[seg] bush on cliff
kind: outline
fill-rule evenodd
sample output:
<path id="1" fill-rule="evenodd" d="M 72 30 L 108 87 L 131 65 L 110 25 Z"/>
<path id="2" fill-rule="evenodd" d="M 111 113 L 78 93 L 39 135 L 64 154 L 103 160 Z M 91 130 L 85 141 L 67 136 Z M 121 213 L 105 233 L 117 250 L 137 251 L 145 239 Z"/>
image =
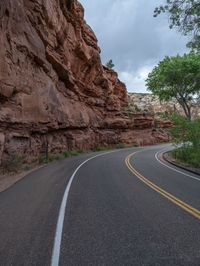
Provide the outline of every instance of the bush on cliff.
<path id="1" fill-rule="evenodd" d="M 114 64 L 111 58 L 106 64 L 106 67 L 110 69 L 113 69 L 115 65 Z"/>

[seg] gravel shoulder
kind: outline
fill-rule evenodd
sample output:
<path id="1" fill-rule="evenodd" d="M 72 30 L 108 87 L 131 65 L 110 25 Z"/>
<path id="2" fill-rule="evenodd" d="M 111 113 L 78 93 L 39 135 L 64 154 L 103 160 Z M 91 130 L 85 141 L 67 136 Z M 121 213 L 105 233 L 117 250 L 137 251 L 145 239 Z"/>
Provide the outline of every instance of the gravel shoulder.
<path id="1" fill-rule="evenodd" d="M 0 192 L 2 192 L 6 190 L 15 184 L 26 176 L 34 171 L 39 169 L 45 166 L 45 164 L 41 165 L 39 165 L 34 167 L 31 169 L 27 171 L 21 171 L 17 173 L 10 173 L 4 174 L 0 173 Z"/>

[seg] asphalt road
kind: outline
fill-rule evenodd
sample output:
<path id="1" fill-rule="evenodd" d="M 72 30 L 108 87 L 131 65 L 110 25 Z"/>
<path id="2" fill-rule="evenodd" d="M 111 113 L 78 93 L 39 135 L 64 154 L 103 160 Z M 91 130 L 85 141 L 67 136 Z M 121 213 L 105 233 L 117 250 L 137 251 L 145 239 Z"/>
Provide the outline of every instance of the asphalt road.
<path id="1" fill-rule="evenodd" d="M 166 144 L 153 147 L 124 149 L 101 155 L 98 153 L 88 154 L 53 163 L 29 175 L 12 187 L 4 192 L 0 193 L 0 266 L 21 266 L 25 265 L 50 266 L 96 266 L 134 265 L 155 266 L 200 266 L 200 177 L 169 165 L 164 165 L 161 159 L 155 157 L 156 153 L 167 147 Z"/>

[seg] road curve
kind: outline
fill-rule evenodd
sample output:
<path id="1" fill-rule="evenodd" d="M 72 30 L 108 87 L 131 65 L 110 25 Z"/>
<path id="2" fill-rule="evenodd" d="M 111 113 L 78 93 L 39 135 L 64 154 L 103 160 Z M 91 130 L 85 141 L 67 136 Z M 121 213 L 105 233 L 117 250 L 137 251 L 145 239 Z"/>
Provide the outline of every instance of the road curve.
<path id="1" fill-rule="evenodd" d="M 25 265 L 50 266 L 64 265 L 83 266 L 91 265 L 96 266 L 129 265 L 196 266 L 200 265 L 200 198 L 200 176 L 190 174 L 186 171 L 172 167 L 158 160 L 155 155 L 160 151 L 168 147 L 167 144 L 143 148 L 134 148 L 119 150 L 101 155 L 97 153 L 89 154 L 56 162 L 31 174 L 6 191 L 0 194 L 0 266 L 21 266 Z M 59 220 L 62 208 L 63 219 L 61 219 L 62 224 L 60 248 L 56 245 L 57 260 L 54 260 L 54 251 Z M 61 207 L 66 190 L 68 195 L 64 199 L 66 206 Z"/>

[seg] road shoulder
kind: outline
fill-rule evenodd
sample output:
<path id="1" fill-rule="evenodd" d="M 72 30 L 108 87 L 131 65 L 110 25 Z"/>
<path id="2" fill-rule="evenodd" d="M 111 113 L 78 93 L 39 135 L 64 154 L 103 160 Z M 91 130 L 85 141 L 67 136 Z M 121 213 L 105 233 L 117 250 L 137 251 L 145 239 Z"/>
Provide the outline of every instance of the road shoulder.
<path id="1" fill-rule="evenodd" d="M 46 164 L 44 165 L 40 165 L 31 169 L 30 170 L 17 173 L 11 173 L 5 174 L 0 175 L 0 193 L 6 190 L 11 187 L 24 178 L 28 175 L 35 171 L 40 169 L 46 166 Z"/>
<path id="2" fill-rule="evenodd" d="M 179 162 L 170 156 L 168 152 L 165 152 L 161 154 L 162 158 L 165 162 L 170 163 L 172 165 L 184 170 L 188 171 L 188 172 L 196 174 L 200 176 L 200 169 L 198 168 L 196 168 L 190 165 L 180 162 Z"/>

